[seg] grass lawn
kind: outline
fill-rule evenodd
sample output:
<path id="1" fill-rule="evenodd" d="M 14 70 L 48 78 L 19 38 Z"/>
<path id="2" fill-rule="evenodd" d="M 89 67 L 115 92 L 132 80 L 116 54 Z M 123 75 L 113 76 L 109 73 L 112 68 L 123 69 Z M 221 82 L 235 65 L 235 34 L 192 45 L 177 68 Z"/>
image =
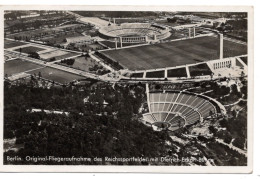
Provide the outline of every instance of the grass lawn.
<path id="1" fill-rule="evenodd" d="M 41 58 L 48 61 L 48 59 L 52 58 L 53 57 L 61 56 L 69 53 L 67 51 L 57 50 L 52 50 L 54 51 L 50 51 L 45 53 L 41 53 L 40 56 Z"/>
<path id="2" fill-rule="evenodd" d="M 53 51 L 52 51 L 40 54 L 41 59 L 45 60 L 46 61 L 50 61 L 50 59 L 54 57 L 56 61 L 57 60 L 63 59 L 65 58 L 69 58 L 74 56 L 78 54 L 77 53 L 64 51 L 62 50 L 55 50 Z"/>
<path id="3" fill-rule="evenodd" d="M 167 70 L 167 77 L 187 77 L 187 75 L 186 68 L 177 68 L 173 69 Z"/>
<path id="4" fill-rule="evenodd" d="M 106 48 L 101 45 L 97 43 L 92 43 L 94 44 L 90 44 L 82 45 L 80 48 L 80 49 L 86 52 L 90 50 L 93 50 L 91 51 L 96 50 L 101 50 Z"/>
<path id="5" fill-rule="evenodd" d="M 69 32 L 65 34 L 64 33 L 60 34 L 53 34 L 52 36 L 44 38 L 38 39 L 45 42 L 47 42 L 57 44 L 61 44 L 66 42 L 66 38 L 72 37 L 76 37 L 83 36 L 82 34 L 75 32 Z"/>
<path id="6" fill-rule="evenodd" d="M 68 83 L 74 80 L 81 79 L 85 79 L 84 77 L 67 72 L 60 70 L 49 67 L 45 67 L 45 68 L 40 69 L 28 72 L 31 74 L 39 74 L 37 73 L 41 72 L 42 77 L 49 80 L 64 84 Z"/>
<path id="7" fill-rule="evenodd" d="M 73 63 L 72 67 L 78 69 L 85 71 L 89 71 L 89 68 L 93 67 L 94 65 L 98 65 L 98 64 L 95 60 L 90 58 L 91 57 L 77 57 L 75 60 L 74 65 Z"/>
<path id="8" fill-rule="evenodd" d="M 19 73 L 30 70 L 35 69 L 40 67 L 42 66 L 34 63 L 33 63 L 20 59 L 16 59 L 14 60 L 8 61 L 4 63 L 4 74 L 7 74 L 7 76 L 11 76 L 11 75 Z"/>
<path id="9" fill-rule="evenodd" d="M 13 41 L 5 40 L 4 43 L 4 48 L 10 48 L 18 46 L 24 45 L 27 43 L 17 41 Z"/>
<path id="10" fill-rule="evenodd" d="M 29 46 L 27 47 L 21 48 L 21 52 L 23 53 L 27 53 L 28 54 L 34 52 L 42 51 L 46 49 L 42 48 L 41 48 L 33 46 Z M 19 48 L 14 51 L 20 52 L 20 48 Z"/>
<path id="11" fill-rule="evenodd" d="M 143 73 L 134 73 L 130 75 L 132 76 L 130 77 L 137 78 L 142 78 L 143 77 Z"/>
<path id="12" fill-rule="evenodd" d="M 248 62 L 248 61 L 247 57 L 240 57 L 240 58 L 246 65 Z"/>
<path id="13" fill-rule="evenodd" d="M 67 53 L 63 55 L 59 56 L 55 56 L 55 58 L 56 60 L 68 58 L 78 55 L 77 53 L 76 53 L 71 52 Z"/>
<path id="14" fill-rule="evenodd" d="M 147 72 L 146 74 L 146 78 L 164 78 L 164 75 L 165 71 L 153 71 L 151 72 Z"/>
<path id="15" fill-rule="evenodd" d="M 206 63 L 202 63 L 204 64 L 194 65 L 196 66 L 191 66 L 189 67 L 190 75 L 192 76 L 196 76 L 211 75 L 212 73 L 212 72 Z"/>

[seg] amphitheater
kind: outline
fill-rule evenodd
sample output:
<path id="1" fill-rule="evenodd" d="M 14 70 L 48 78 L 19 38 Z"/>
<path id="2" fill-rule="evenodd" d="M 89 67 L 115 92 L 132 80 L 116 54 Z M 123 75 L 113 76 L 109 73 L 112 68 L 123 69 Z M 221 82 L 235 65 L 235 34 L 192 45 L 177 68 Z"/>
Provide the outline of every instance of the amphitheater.
<path id="1" fill-rule="evenodd" d="M 160 129 L 164 128 L 169 130 L 174 131 L 185 126 L 191 125 L 195 123 L 203 120 L 210 116 L 213 116 L 220 113 L 225 112 L 225 108 L 221 104 L 214 100 L 206 96 L 193 93 L 186 92 L 180 91 L 166 91 L 164 92 L 148 92 L 148 104 L 149 112 L 144 114 L 143 115 L 143 120 L 147 123 Z"/>
<path id="2" fill-rule="evenodd" d="M 99 30 L 100 36 L 101 37 L 108 40 L 113 41 L 115 41 L 125 43 L 138 43 L 151 41 L 156 40 L 161 40 L 166 38 L 170 36 L 171 35 L 170 30 L 166 27 L 157 24 L 143 23 L 122 23 L 124 24 L 116 25 L 104 26 Z"/>

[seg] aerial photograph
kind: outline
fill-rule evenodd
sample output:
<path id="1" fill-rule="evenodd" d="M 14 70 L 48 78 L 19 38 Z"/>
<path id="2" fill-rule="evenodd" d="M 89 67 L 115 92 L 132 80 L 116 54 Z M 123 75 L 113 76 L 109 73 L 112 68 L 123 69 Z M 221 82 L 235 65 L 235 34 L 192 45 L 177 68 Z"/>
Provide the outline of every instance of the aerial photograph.
<path id="1" fill-rule="evenodd" d="M 3 76 L 4 82 L 3 158 L 4 165 L 56 165 L 167 166 L 248 166 L 248 119 L 248 100 L 248 14 L 248 12 L 153 11 L 123 11 L 29 10 L 4 10 L 4 25 Z"/>

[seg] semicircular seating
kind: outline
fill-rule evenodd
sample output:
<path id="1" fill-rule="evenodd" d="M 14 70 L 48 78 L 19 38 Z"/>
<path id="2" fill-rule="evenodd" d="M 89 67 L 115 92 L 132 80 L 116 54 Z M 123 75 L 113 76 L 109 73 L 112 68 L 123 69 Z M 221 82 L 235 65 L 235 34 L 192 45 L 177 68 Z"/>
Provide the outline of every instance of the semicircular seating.
<path id="1" fill-rule="evenodd" d="M 203 118 L 206 118 L 212 114 L 216 114 L 217 112 L 215 106 L 210 101 L 210 100 L 200 95 L 184 92 L 164 92 L 166 93 L 160 92 L 150 92 L 148 98 L 149 113 L 143 114 L 143 120 L 151 124 L 161 122 L 165 123 L 169 123 L 169 130 L 175 130 L 179 128 L 184 126 L 193 124 L 199 121 Z"/>

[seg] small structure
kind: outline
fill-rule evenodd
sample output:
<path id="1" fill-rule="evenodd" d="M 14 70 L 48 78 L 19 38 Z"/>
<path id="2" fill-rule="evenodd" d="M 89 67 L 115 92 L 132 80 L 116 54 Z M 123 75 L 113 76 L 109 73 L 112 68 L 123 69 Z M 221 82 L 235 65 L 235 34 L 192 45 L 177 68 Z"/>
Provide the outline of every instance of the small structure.
<path id="1" fill-rule="evenodd" d="M 213 135 L 211 134 L 210 133 L 210 132 L 208 128 L 209 127 L 196 127 L 192 129 L 191 134 L 198 136 L 210 137 Z"/>

